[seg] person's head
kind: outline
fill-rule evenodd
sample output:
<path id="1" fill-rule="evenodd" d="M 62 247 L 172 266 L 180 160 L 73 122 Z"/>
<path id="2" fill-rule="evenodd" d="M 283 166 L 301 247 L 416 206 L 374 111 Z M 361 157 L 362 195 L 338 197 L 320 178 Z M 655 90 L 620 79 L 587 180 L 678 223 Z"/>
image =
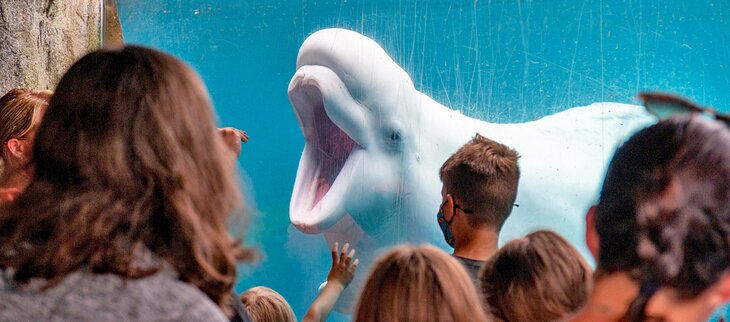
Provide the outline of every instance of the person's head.
<path id="1" fill-rule="evenodd" d="M 0 268 L 14 268 L 14 280 L 23 283 L 36 276 L 53 281 L 81 268 L 97 273 L 109 273 L 131 278 L 148 275 L 155 271 L 142 266 L 134 255 L 146 248 L 172 266 L 179 274 L 181 280 L 195 285 L 220 305 L 229 295 L 236 277 L 236 261 L 252 255 L 231 237 L 227 230 L 227 215 L 241 210 L 241 198 L 234 168 L 227 166 L 225 145 L 217 132 L 211 104 L 202 81 L 189 67 L 177 59 L 159 51 L 142 47 L 128 46 L 117 49 L 95 51 L 78 60 L 60 80 L 37 135 L 34 153 L 36 168 L 35 176 L 26 190 L 13 204 L 0 212 Z"/>
<path id="2" fill-rule="evenodd" d="M 486 262 L 480 274 L 483 300 L 493 317 L 501 321 L 554 321 L 581 307 L 586 301 L 592 282 L 592 270 L 575 248 L 567 241 L 556 233 L 548 230 L 539 230 L 521 238 L 513 240 L 506 244 Z"/>
<path id="3" fill-rule="evenodd" d="M 297 322 L 296 317 L 287 301 L 277 292 L 267 287 L 258 286 L 249 289 L 242 293 L 240 298 L 247 312 L 254 322 Z"/>
<path id="4" fill-rule="evenodd" d="M 706 119 L 698 115 L 684 115 L 665 120 L 638 132 L 619 148 L 609 166 L 598 205 L 589 214 L 587 220 L 587 243 L 597 260 L 597 271 L 604 273 L 625 272 L 639 283 L 641 291 L 632 306 L 632 319 L 641 319 L 643 314 L 655 311 L 650 302 L 661 299 L 653 294 L 659 289 L 661 294 L 672 293 L 674 304 L 665 308 L 680 308 L 679 302 L 685 303 L 723 285 L 727 286 L 727 273 L 730 266 L 730 144 L 730 132 L 724 124 Z M 729 295 L 716 293 L 721 297 Z M 679 311 L 671 314 L 679 316 Z"/>
<path id="5" fill-rule="evenodd" d="M 440 177 L 443 183 L 442 194 L 442 204 L 439 210 L 445 221 L 449 223 L 455 231 L 460 229 L 465 230 L 483 228 L 499 231 L 511 212 L 515 201 L 520 173 L 518 165 L 518 152 L 502 144 L 476 134 L 474 138 L 463 146 L 447 159 L 440 169 Z M 458 220 L 460 214 L 462 218 Z M 458 240 L 458 236 L 453 237 Z"/>
<path id="6" fill-rule="evenodd" d="M 438 248 L 429 245 L 415 246 L 395 246 L 377 261 L 368 276 L 355 311 L 354 320 L 358 322 L 381 321 L 485 321 L 486 317 L 481 305 L 478 294 L 468 274 L 459 262 Z"/>
<path id="7" fill-rule="evenodd" d="M 0 141 L 3 145 L 0 154 L 0 175 L 6 169 L 12 169 L 21 168 L 31 163 L 32 159 L 32 148 L 35 136 L 40 122 L 50 99 L 52 95 L 52 91 L 34 90 L 18 88 L 11 90 L 0 98 Z"/>

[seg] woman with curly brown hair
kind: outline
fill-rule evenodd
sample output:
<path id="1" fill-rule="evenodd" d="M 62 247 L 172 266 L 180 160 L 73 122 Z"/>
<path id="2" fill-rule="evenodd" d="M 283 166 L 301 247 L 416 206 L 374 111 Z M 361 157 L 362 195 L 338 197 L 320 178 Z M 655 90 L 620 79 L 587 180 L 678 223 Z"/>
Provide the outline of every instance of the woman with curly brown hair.
<path id="1" fill-rule="evenodd" d="M 2 150 L 0 154 L 0 203 L 13 200 L 28 184 L 33 175 L 32 146 L 41 120 L 53 92 L 17 88 L 11 90 L 0 98 L 0 142 L 2 142 Z"/>
<path id="2" fill-rule="evenodd" d="M 46 319 L 93 320 L 190 320 L 223 321 L 236 275 L 236 262 L 252 257 L 252 252 L 233 239 L 226 229 L 228 216 L 242 209 L 240 192 L 224 141 L 216 131 L 214 114 L 203 83 L 187 65 L 166 54 L 148 48 L 129 46 L 118 49 L 94 51 L 76 62 L 60 80 L 38 133 L 33 153 L 36 166 L 35 175 L 24 193 L 0 211 L 0 320 L 42 320 Z"/>
<path id="3" fill-rule="evenodd" d="M 609 167 L 598 205 L 590 211 L 587 217 L 587 243 L 597 262 L 594 288 L 585 306 L 571 321 L 706 321 L 714 310 L 730 299 L 730 131 L 726 125 L 706 118 L 698 114 L 689 114 L 664 120 L 635 134 L 617 151 Z"/>

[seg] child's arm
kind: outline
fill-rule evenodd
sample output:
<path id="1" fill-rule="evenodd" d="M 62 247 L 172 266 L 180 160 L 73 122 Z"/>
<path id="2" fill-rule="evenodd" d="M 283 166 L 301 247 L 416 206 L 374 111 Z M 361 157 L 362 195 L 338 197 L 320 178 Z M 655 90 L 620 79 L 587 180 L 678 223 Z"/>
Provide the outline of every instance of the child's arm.
<path id="1" fill-rule="evenodd" d="M 359 261 L 358 259 L 353 259 L 356 250 L 352 249 L 347 255 L 349 244 L 346 243 L 343 247 L 341 253 L 338 254 L 338 243 L 336 242 L 332 251 L 332 266 L 327 278 L 327 282 L 325 286 L 311 305 L 303 318 L 302 322 L 316 322 L 325 321 L 344 288 L 346 288 L 352 280 Z"/>

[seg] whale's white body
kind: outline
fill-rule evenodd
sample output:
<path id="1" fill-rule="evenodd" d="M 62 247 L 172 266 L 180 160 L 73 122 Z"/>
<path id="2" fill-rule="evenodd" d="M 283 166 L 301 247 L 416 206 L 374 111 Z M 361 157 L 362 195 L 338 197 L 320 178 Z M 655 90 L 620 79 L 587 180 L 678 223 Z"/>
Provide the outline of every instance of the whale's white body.
<path id="1" fill-rule="evenodd" d="M 600 103 L 574 108 L 531 122 L 515 124 L 495 124 L 471 118 L 438 103 L 415 89 L 408 75 L 373 40 L 354 32 L 341 29 L 325 29 L 312 34 L 301 47 L 297 62 L 297 71 L 290 84 L 289 96 L 307 142 L 300 163 L 290 206 L 290 221 L 300 230 L 310 233 L 324 233 L 328 240 L 354 243 L 359 253 L 372 256 L 385 246 L 405 242 L 430 242 L 446 248 L 435 218 L 441 200 L 438 170 L 447 158 L 477 133 L 516 149 L 520 155 L 521 178 L 515 207 L 502 232 L 501 241 L 509 240 L 538 228 L 548 228 L 558 231 L 586 254 L 583 238 L 585 212 L 597 196 L 607 165 L 617 145 L 638 129 L 653 122 L 653 118 L 638 106 L 613 103 Z"/>

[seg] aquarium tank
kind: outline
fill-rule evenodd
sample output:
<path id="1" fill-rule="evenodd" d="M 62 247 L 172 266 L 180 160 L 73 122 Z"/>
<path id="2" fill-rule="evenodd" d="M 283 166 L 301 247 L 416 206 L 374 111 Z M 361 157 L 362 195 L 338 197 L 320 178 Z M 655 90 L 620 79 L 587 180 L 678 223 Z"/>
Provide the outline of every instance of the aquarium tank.
<path id="1" fill-rule="evenodd" d="M 410 77 L 416 90 L 471 118 L 498 123 L 519 123 L 532 121 L 578 106 L 602 102 L 638 104 L 637 93 L 644 91 L 672 92 L 714 109 L 730 113 L 730 1 L 717 0 L 604 0 L 600 1 L 550 0 L 479 1 L 427 0 L 405 1 L 395 0 L 116 0 L 125 43 L 153 46 L 175 55 L 194 67 L 206 82 L 221 125 L 244 129 L 250 136 L 239 159 L 249 218 L 244 227 L 246 244 L 257 248 L 261 256 L 257 262 L 241 264 L 236 292 L 255 286 L 268 286 L 284 296 L 301 319 L 331 267 L 329 247 L 322 234 L 305 234 L 290 223 L 289 205 L 305 140 L 286 93 L 296 69 L 298 50 L 307 37 L 324 28 L 342 28 L 355 31 L 375 41 Z M 349 321 L 348 313 L 332 312 L 331 321 Z M 356 273 L 366 275 L 366 267 Z"/>

